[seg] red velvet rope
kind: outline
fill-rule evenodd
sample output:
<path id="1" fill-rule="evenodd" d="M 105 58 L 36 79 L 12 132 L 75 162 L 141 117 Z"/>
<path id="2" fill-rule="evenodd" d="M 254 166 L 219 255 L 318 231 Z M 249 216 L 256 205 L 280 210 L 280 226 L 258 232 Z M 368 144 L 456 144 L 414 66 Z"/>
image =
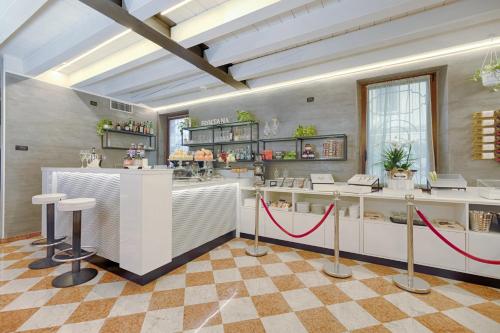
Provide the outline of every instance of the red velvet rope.
<path id="1" fill-rule="evenodd" d="M 424 222 L 431 230 L 434 234 L 449 246 L 456 251 L 465 256 L 471 259 L 482 263 L 496 265 L 500 265 L 500 260 L 489 260 L 477 257 L 464 251 L 452 243 L 441 234 L 429 221 L 419 209 L 415 207 L 416 211 L 419 216 Z"/>
<path id="2" fill-rule="evenodd" d="M 323 224 L 330 213 L 334 206 L 334 204 L 330 204 L 330 205 L 322 218 L 313 228 L 306 232 L 302 234 L 293 234 L 288 231 L 284 228 L 275 220 L 263 198 L 261 197 L 260 199 L 263 206 L 268 215 L 273 223 L 281 230 L 286 234 L 294 238 L 302 238 L 307 236 L 313 232 L 317 229 Z"/>

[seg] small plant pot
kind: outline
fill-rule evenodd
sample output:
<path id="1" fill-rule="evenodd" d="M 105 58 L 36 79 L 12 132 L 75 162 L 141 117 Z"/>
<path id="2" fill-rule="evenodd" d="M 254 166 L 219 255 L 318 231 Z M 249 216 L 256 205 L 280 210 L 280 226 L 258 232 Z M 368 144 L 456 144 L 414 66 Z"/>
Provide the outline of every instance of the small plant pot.
<path id="1" fill-rule="evenodd" d="M 497 70 L 493 72 L 489 71 L 481 73 L 481 78 L 483 86 L 488 87 L 492 87 L 496 86 L 500 84 L 500 70 Z"/>

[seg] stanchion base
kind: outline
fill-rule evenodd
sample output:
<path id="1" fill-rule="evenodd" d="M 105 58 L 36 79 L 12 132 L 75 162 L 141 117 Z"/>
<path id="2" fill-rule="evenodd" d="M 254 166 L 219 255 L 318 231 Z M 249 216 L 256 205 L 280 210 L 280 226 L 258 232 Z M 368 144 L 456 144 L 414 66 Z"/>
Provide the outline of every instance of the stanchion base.
<path id="1" fill-rule="evenodd" d="M 32 262 L 28 265 L 29 268 L 33 270 L 40 269 L 44 269 L 54 267 L 59 265 L 62 264 L 58 262 L 54 262 L 51 257 L 47 258 L 43 258 Z"/>
<path id="2" fill-rule="evenodd" d="M 407 274 L 400 274 L 393 277 L 393 283 L 398 287 L 402 289 L 413 293 L 424 294 L 431 292 L 430 285 L 426 281 L 420 278 L 414 276 L 411 280 Z"/>
<path id="3" fill-rule="evenodd" d="M 97 269 L 89 268 L 83 268 L 78 272 L 74 272 L 70 271 L 58 276 L 52 280 L 52 286 L 58 288 L 64 288 L 78 285 L 89 281 L 93 279 L 98 273 Z"/>
<path id="4" fill-rule="evenodd" d="M 259 247 L 251 246 L 246 248 L 246 254 L 250 256 L 258 257 L 266 255 L 268 252 L 268 248 L 263 246 L 257 246 Z"/>
<path id="5" fill-rule="evenodd" d="M 341 264 L 337 264 L 333 262 L 327 262 L 323 267 L 323 271 L 328 275 L 337 278 L 347 278 L 351 276 L 352 276 L 352 272 L 350 268 L 345 265 Z"/>

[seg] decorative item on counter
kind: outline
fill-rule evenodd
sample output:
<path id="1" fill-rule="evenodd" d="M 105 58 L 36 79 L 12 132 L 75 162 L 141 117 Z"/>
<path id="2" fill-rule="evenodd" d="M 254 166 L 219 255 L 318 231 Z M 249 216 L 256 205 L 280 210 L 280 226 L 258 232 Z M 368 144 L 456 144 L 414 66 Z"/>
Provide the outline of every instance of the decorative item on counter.
<path id="1" fill-rule="evenodd" d="M 492 200 L 500 200 L 500 180 L 488 179 L 478 179 L 477 181 L 477 185 L 479 188 L 478 192 L 481 197 Z"/>
<path id="2" fill-rule="evenodd" d="M 171 161 L 191 161 L 193 160 L 193 156 L 191 153 L 191 152 L 180 149 L 177 149 L 174 151 L 175 152 L 170 154 L 169 159 Z"/>
<path id="3" fill-rule="evenodd" d="M 315 126 L 314 125 L 310 125 L 306 126 L 299 125 L 296 129 L 293 136 L 296 138 L 307 137 L 313 136 L 317 135 L 317 130 Z"/>
<path id="4" fill-rule="evenodd" d="M 389 218 L 389 219 L 392 223 L 401 224 L 407 224 L 407 213 L 405 212 L 393 212 Z M 417 216 L 413 218 L 413 224 L 416 225 L 421 226 L 425 226 L 425 223 Z"/>
<path id="5" fill-rule="evenodd" d="M 486 54 L 482 64 L 481 68 L 476 70 L 471 79 L 475 82 L 481 81 L 482 85 L 490 89 L 495 92 L 500 90 L 500 58 L 498 58 L 495 49 L 491 48 Z"/>
<path id="6" fill-rule="evenodd" d="M 473 160 L 495 159 L 495 152 L 496 148 L 495 144 L 496 138 L 495 139 L 496 131 L 495 127 L 496 123 L 496 116 L 500 116 L 500 111 L 488 111 L 474 112 L 472 124 L 473 144 L 472 155 Z"/>
<path id="7" fill-rule="evenodd" d="M 251 112 L 247 111 L 240 110 L 236 110 L 237 117 L 237 121 L 240 122 L 254 122 L 256 121 L 256 117 Z"/>
<path id="8" fill-rule="evenodd" d="M 111 120 L 104 118 L 99 120 L 96 126 L 96 132 L 98 136 L 100 136 L 104 135 L 104 130 L 109 129 L 111 129 L 113 124 Z"/>
<path id="9" fill-rule="evenodd" d="M 384 157 L 383 164 L 388 176 L 387 183 L 389 189 L 393 190 L 404 191 L 413 190 L 414 188 L 413 175 L 414 171 L 410 169 L 415 159 L 411 158 L 412 144 L 391 143 L 389 148 L 384 151 Z"/>
<path id="10" fill-rule="evenodd" d="M 297 155 L 296 151 L 289 151 L 285 152 L 285 153 L 283 157 L 283 160 L 295 160 L 297 159 Z"/>
<path id="11" fill-rule="evenodd" d="M 277 160 L 282 160 L 284 156 L 284 152 L 280 151 L 277 151 L 273 154 L 275 155 L 274 159 Z"/>
<path id="12" fill-rule="evenodd" d="M 269 149 L 265 150 L 263 150 L 261 154 L 262 160 L 272 160 L 273 158 L 273 151 Z"/>
<path id="13" fill-rule="evenodd" d="M 305 144 L 304 147 L 301 158 L 304 159 L 315 159 L 316 157 L 315 153 L 314 152 L 313 145 L 309 144 Z"/>
<path id="14" fill-rule="evenodd" d="M 461 174 L 438 174 L 434 171 L 431 171 L 427 179 L 427 186 L 429 190 L 438 189 L 448 189 L 446 190 L 453 189 L 466 190 L 467 186 L 467 182 Z"/>
<path id="15" fill-rule="evenodd" d="M 201 150 L 197 150 L 194 154 L 194 160 L 197 161 L 212 161 L 213 159 L 213 154 L 211 150 L 206 149 L 202 148 Z"/>
<path id="16" fill-rule="evenodd" d="M 436 218 L 431 221 L 432 224 L 436 227 L 445 229 L 461 231 L 465 230 L 464 226 L 457 222 L 452 220 L 441 218 Z"/>
<path id="17" fill-rule="evenodd" d="M 364 218 L 365 220 L 369 220 L 383 222 L 385 221 L 385 217 L 383 213 L 377 212 L 371 212 L 367 211 L 365 212 L 364 213 Z"/>
<path id="18" fill-rule="evenodd" d="M 492 212 L 488 212 L 472 210 L 469 213 L 470 230 L 478 232 L 489 232 L 493 216 Z"/>
<path id="19" fill-rule="evenodd" d="M 278 201 L 274 201 L 269 204 L 270 209 L 271 208 L 287 211 L 291 211 L 292 205 L 292 203 L 284 199 L 279 199 Z"/>

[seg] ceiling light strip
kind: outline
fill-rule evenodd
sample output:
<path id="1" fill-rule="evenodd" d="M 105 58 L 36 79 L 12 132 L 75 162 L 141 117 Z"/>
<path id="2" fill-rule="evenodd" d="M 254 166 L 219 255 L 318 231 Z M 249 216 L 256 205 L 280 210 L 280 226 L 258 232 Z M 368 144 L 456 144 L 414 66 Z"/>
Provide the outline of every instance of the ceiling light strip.
<path id="1" fill-rule="evenodd" d="M 177 9 L 183 6 L 192 1 L 193 0 L 185 0 L 169 8 L 162 12 L 161 11 L 161 15 L 166 15 L 171 12 L 172 12 Z"/>
<path id="2" fill-rule="evenodd" d="M 198 99 L 190 101 L 161 106 L 152 109 L 158 112 L 186 107 L 187 106 L 250 94 L 258 93 L 305 83 L 330 79 L 373 71 L 420 62 L 442 57 L 470 52 L 492 47 L 500 46 L 500 37 L 481 41 L 424 53 L 417 55 L 400 58 L 376 63 L 368 65 L 359 66 L 347 69 L 307 77 L 278 83 L 256 88 L 252 88 L 248 90 L 232 92 Z"/>

